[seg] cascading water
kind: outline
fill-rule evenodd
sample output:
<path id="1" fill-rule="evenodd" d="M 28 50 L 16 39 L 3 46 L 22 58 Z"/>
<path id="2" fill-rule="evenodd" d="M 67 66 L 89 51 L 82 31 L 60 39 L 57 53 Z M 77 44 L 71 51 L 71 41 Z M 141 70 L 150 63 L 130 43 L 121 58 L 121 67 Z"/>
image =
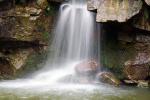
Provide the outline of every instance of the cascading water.
<path id="1" fill-rule="evenodd" d="M 60 8 L 60 15 L 54 34 L 54 39 L 51 48 L 53 48 L 54 53 L 49 58 L 45 66 L 46 66 L 46 71 L 44 70 L 40 71 L 33 76 L 27 79 L 23 79 L 11 81 L 3 82 L 0 83 L 0 87 L 18 88 L 25 87 L 37 87 L 42 86 L 53 85 L 58 83 L 59 79 L 63 78 L 63 77 L 74 73 L 74 68 L 77 63 L 82 60 L 93 58 L 98 58 L 98 48 L 97 44 L 99 39 L 96 38 L 99 37 L 95 35 L 96 32 L 94 28 L 95 23 L 94 22 L 93 15 L 91 12 L 87 11 L 87 8 L 85 0 L 72 0 L 68 3 L 62 4 Z M 24 83 L 24 81 L 28 82 L 28 84 Z"/>
<path id="2" fill-rule="evenodd" d="M 69 2 L 71 3 L 64 4 L 61 6 L 60 11 L 60 17 L 56 28 L 54 40 L 52 47 L 53 48 L 54 48 L 54 62 L 56 63 L 55 61 L 60 61 L 64 63 L 65 62 L 69 60 L 70 61 L 80 60 L 92 58 L 94 54 L 94 23 L 93 14 L 88 11 L 87 12 L 87 8 L 85 0 L 73 0 Z"/>

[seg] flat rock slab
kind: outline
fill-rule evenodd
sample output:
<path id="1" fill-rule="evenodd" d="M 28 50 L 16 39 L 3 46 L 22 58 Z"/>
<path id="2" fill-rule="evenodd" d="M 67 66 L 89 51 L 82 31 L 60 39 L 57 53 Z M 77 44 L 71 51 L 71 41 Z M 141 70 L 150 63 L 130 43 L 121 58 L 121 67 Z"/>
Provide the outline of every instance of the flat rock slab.
<path id="1" fill-rule="evenodd" d="M 102 22 L 113 21 L 124 22 L 126 21 L 135 15 L 138 14 L 142 7 L 142 3 L 143 4 L 141 0 L 89 0 L 88 3 L 88 10 L 97 10 L 97 14 L 96 21 L 98 22 Z"/>

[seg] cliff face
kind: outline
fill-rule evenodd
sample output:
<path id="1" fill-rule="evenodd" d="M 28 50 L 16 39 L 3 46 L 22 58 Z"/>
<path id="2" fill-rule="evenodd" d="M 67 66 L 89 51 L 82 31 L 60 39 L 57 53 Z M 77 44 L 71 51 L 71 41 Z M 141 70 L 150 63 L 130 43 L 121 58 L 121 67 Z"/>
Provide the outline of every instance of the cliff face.
<path id="1" fill-rule="evenodd" d="M 41 60 L 45 58 L 46 56 L 47 49 L 44 48 L 47 47 L 47 46 L 51 38 L 51 34 L 56 16 L 57 16 L 57 7 L 55 7 L 46 1 L 45 0 L 41 0 L 45 2 L 26 2 L 25 4 L 19 3 L 18 3 L 14 5 L 13 2 L 5 1 L 5 0 L 0 2 L 0 6 L 2 4 L 4 5 L 0 7 L 0 59 L 0 70 L 0 79 L 9 79 L 14 77 L 19 73 L 23 72 L 37 69 L 37 65 L 39 61 L 41 64 Z M 28 60 L 30 59 L 30 63 L 28 63 L 29 61 Z M 39 58 L 37 60 L 36 56 L 37 57 Z M 50 6 L 50 11 L 49 9 Z M 34 66 L 29 66 L 32 65 Z"/>

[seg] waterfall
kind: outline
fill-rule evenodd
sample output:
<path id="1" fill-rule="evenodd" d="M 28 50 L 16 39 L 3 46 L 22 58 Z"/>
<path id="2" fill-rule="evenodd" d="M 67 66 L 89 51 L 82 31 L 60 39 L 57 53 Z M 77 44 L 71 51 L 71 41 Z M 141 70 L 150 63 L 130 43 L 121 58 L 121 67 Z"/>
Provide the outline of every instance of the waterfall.
<path id="1" fill-rule="evenodd" d="M 87 7 L 85 1 L 83 0 L 73 0 L 66 4 L 62 4 L 60 8 L 60 17 L 58 21 L 55 33 L 54 41 L 53 42 L 52 47 L 54 50 L 54 61 L 63 61 L 64 63 L 64 60 L 79 60 L 92 58 L 94 54 L 94 19 L 93 14 L 88 11 L 87 12 Z"/>
<path id="2" fill-rule="evenodd" d="M 60 8 L 60 13 L 59 17 L 54 34 L 54 38 L 52 44 L 50 48 L 53 54 L 54 55 L 50 54 L 49 59 L 45 65 L 46 69 L 38 72 L 31 77 L 27 79 L 22 79 L 11 81 L 2 82 L 0 83 L 0 87 L 10 87 L 15 88 L 32 87 L 36 87 L 55 84 L 58 83 L 58 80 L 65 76 L 69 75 L 74 73 L 74 68 L 77 63 L 83 60 L 93 58 L 98 59 L 99 52 L 98 45 L 99 39 L 99 35 L 96 30 L 96 25 L 94 17 L 94 14 L 88 11 L 87 10 L 86 0 L 72 0 L 67 3 L 62 4 Z M 28 82 L 28 84 L 24 83 L 24 81 Z"/>

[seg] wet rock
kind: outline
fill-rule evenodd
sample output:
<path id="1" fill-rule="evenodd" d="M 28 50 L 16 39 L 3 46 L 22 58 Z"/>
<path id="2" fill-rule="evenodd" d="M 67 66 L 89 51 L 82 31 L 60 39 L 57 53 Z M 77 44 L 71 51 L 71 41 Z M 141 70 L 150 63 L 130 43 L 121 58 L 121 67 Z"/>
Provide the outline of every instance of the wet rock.
<path id="1" fill-rule="evenodd" d="M 138 84 L 137 86 L 143 88 L 148 88 L 149 86 L 149 81 L 141 80 L 140 81 L 139 79 Z"/>
<path id="2" fill-rule="evenodd" d="M 112 85 L 119 86 L 121 83 L 121 81 L 116 78 L 115 75 L 110 72 L 101 72 L 97 74 L 97 78 L 102 82 L 107 83 Z"/>
<path id="3" fill-rule="evenodd" d="M 11 54 L 8 56 L 7 55 L 7 60 L 12 64 L 15 69 L 15 70 L 19 70 L 25 63 L 25 61 L 26 61 L 28 57 L 33 51 L 32 49 L 28 49 L 26 50 L 21 50 L 15 53 Z"/>
<path id="4" fill-rule="evenodd" d="M 96 73 L 97 71 L 99 66 L 97 62 L 93 60 L 86 60 L 88 61 L 84 61 L 76 65 L 75 68 L 76 73 L 80 75 L 92 75 Z"/>
<path id="5" fill-rule="evenodd" d="M 142 88 L 148 88 L 149 86 L 149 81 L 147 80 L 137 80 L 139 81 L 135 80 L 124 80 L 124 81 L 126 85 L 135 86 Z"/>
<path id="6" fill-rule="evenodd" d="M 150 56 L 146 53 L 138 53 L 138 54 L 135 59 L 131 61 L 132 60 L 130 60 L 126 62 L 125 63 L 124 72 L 127 77 L 132 80 L 142 80 L 146 79 L 149 75 L 150 67 L 149 69 Z"/>
<path id="7" fill-rule="evenodd" d="M 124 83 L 128 85 L 137 85 L 137 81 L 133 80 L 124 80 Z"/>
<path id="8" fill-rule="evenodd" d="M 140 0 L 89 0 L 88 3 L 88 8 L 89 10 L 93 10 L 97 9 L 97 14 L 96 21 L 98 22 L 102 22 L 113 21 L 124 22 L 126 21 L 135 15 L 138 14 L 142 7 L 142 1 Z"/>

